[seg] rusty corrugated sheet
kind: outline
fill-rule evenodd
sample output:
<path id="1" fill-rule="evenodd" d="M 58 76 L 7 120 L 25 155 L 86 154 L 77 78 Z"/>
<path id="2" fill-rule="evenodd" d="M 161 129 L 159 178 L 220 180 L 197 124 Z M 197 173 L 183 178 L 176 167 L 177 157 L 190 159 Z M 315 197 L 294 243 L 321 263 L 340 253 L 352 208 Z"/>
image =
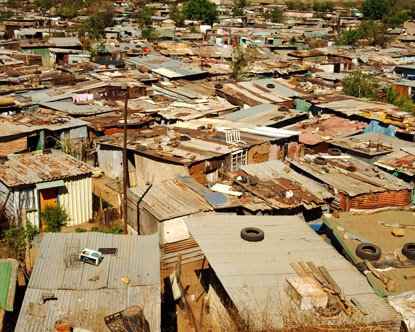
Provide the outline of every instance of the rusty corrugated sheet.
<path id="1" fill-rule="evenodd" d="M 7 160 L 0 164 L 0 180 L 9 188 L 61 179 L 65 179 L 81 175 L 90 174 L 92 171 L 91 167 L 64 153 L 53 149 L 50 153 L 35 152 L 25 153 L 14 156 L 9 156 Z"/>

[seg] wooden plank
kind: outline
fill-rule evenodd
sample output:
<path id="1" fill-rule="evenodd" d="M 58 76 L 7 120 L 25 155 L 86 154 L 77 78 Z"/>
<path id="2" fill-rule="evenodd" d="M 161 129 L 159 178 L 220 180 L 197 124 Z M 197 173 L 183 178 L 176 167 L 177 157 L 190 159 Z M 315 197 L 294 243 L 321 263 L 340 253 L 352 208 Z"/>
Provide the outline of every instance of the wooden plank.
<path id="1" fill-rule="evenodd" d="M 319 269 L 321 273 L 333 288 L 336 293 L 340 294 L 341 292 L 341 290 L 334 279 L 331 276 L 327 270 L 324 266 L 319 266 L 318 269 Z"/>
<path id="2" fill-rule="evenodd" d="M 308 276 L 308 274 L 299 263 L 290 263 L 290 265 L 299 276 L 303 278 Z"/>

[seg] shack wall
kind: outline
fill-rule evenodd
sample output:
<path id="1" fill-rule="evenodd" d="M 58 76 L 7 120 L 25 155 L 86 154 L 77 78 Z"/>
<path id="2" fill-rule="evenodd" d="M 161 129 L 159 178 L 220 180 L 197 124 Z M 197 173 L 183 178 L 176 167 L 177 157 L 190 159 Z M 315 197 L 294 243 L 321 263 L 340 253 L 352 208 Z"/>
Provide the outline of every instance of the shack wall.
<path id="1" fill-rule="evenodd" d="M 69 226 L 78 225 L 89 221 L 92 217 L 92 180 L 90 176 L 84 176 L 82 177 L 65 180 L 65 187 L 60 187 L 58 193 L 58 202 L 65 207 L 70 219 L 68 223 Z"/>
<path id="2" fill-rule="evenodd" d="M 19 138 L 13 139 L 6 141 L 0 141 L 0 155 L 6 155 L 15 153 L 19 153 L 24 151 L 27 150 L 27 136 Z"/>
<path id="3" fill-rule="evenodd" d="M 401 190 L 399 191 L 386 191 L 378 193 L 369 193 L 352 197 L 345 194 L 340 193 L 336 196 L 340 199 L 340 210 L 345 211 L 350 211 L 350 209 L 374 209 L 391 206 L 398 207 L 404 207 L 409 206 L 412 202 L 412 192 L 409 190 Z"/>
<path id="4" fill-rule="evenodd" d="M 174 179 L 178 175 L 189 175 L 186 167 L 182 165 L 178 165 L 152 159 L 136 154 L 135 155 L 135 163 L 136 167 L 137 183 L 141 181 L 144 183 L 154 184 L 159 183 L 165 180 Z"/>
<path id="5" fill-rule="evenodd" d="M 122 150 L 114 148 L 109 149 L 101 145 L 98 150 L 98 155 L 97 153 L 99 168 L 104 171 L 105 175 L 113 179 L 119 180 L 122 179 L 123 170 L 122 161 Z"/>

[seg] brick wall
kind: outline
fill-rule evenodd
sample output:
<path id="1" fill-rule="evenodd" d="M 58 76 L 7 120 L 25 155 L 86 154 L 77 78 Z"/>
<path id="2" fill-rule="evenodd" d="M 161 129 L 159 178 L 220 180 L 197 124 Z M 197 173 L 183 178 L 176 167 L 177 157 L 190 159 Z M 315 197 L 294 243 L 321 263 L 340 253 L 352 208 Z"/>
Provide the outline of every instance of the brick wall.
<path id="1" fill-rule="evenodd" d="M 399 207 L 403 207 L 411 205 L 412 200 L 412 191 L 408 190 L 402 190 L 400 191 L 386 191 L 378 193 L 369 193 L 353 197 L 343 194 L 338 194 L 337 196 L 340 200 L 340 210 L 344 211 L 348 211 L 351 209 L 373 209 L 391 206 Z"/>

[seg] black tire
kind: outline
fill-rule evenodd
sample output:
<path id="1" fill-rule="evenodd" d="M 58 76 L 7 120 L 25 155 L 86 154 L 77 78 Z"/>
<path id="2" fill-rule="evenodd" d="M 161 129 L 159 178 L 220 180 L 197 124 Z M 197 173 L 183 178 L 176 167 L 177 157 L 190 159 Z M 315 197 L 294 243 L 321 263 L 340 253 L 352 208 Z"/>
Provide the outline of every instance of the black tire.
<path id="1" fill-rule="evenodd" d="M 381 249 L 377 246 L 373 244 L 369 243 L 360 243 L 356 248 L 356 255 L 360 258 L 364 260 L 374 261 L 379 260 L 382 254 L 382 253 Z"/>
<path id="2" fill-rule="evenodd" d="M 315 164 L 320 165 L 326 165 L 327 163 L 326 159 L 322 157 L 318 156 L 316 158 L 315 156 L 314 162 Z"/>
<path id="3" fill-rule="evenodd" d="M 280 106 L 278 109 L 278 111 L 285 112 L 289 110 L 289 107 L 285 106 Z"/>
<path id="4" fill-rule="evenodd" d="M 332 156 L 340 156 L 341 154 L 341 150 L 337 148 L 332 148 L 328 149 L 328 154 Z"/>
<path id="5" fill-rule="evenodd" d="M 266 84 L 267 89 L 268 88 L 271 89 L 275 88 L 275 85 L 271 83 L 270 83 Z"/>
<path id="6" fill-rule="evenodd" d="M 214 84 L 214 88 L 217 89 L 222 89 L 223 87 L 223 85 L 221 84 Z"/>
<path id="7" fill-rule="evenodd" d="M 402 250 L 402 254 L 407 257 L 407 258 L 411 260 L 415 260 L 415 243 L 407 243 L 403 246 Z"/>
<path id="8" fill-rule="evenodd" d="M 258 242 L 263 240 L 264 238 L 264 233 L 261 229 L 254 227 L 246 227 L 241 230 L 241 238 L 247 241 L 252 242 Z"/>

